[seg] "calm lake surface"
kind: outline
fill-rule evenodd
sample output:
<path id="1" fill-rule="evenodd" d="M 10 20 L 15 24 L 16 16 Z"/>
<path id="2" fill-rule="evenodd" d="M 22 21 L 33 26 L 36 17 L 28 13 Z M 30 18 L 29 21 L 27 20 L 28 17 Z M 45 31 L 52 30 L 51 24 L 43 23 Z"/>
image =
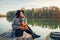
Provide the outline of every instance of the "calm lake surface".
<path id="1" fill-rule="evenodd" d="M 50 34 L 50 32 L 60 32 L 60 19 L 52 18 L 38 18 L 40 19 L 36 18 L 27 18 L 27 23 L 35 33 L 41 35 L 41 37 L 36 39 L 39 40 L 43 40 L 48 36 L 46 35 Z M 4 17 L 0 17 L 0 34 L 1 34 L 12 28 L 11 26 L 12 22 L 12 19 L 10 18 Z M 51 38 L 50 40 L 52 40 Z"/>

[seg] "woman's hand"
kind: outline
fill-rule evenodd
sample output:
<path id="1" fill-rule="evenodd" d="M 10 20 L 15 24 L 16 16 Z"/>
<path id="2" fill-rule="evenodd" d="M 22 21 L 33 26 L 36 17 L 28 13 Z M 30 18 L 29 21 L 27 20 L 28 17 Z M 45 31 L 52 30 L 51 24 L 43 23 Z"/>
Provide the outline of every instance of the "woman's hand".
<path id="1" fill-rule="evenodd" d="M 20 26 L 19 28 L 22 30 L 24 30 L 24 27 Z"/>
<path id="2" fill-rule="evenodd" d="M 22 26 L 25 26 L 26 24 L 23 20 L 22 22 Z"/>
<path id="3" fill-rule="evenodd" d="M 21 17 L 24 18 L 26 17 L 24 15 L 20 15 L 19 18 Z"/>

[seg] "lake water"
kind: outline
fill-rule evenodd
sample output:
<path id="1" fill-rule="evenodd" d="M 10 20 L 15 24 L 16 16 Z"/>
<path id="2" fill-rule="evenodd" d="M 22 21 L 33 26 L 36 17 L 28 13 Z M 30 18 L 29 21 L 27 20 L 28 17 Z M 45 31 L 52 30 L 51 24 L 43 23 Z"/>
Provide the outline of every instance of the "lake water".
<path id="1" fill-rule="evenodd" d="M 49 36 L 50 32 L 60 32 L 60 19 L 52 18 L 38 18 L 40 19 L 36 18 L 26 18 L 28 19 L 27 22 L 27 23 L 35 33 L 41 35 L 41 37 L 36 39 L 39 40 L 45 40 L 45 39 L 47 36 L 48 34 Z M 0 34 L 1 34 L 12 28 L 11 26 L 13 17 L 12 19 L 10 18 L 4 17 L 0 17 Z M 52 40 L 51 38 L 50 40 Z"/>

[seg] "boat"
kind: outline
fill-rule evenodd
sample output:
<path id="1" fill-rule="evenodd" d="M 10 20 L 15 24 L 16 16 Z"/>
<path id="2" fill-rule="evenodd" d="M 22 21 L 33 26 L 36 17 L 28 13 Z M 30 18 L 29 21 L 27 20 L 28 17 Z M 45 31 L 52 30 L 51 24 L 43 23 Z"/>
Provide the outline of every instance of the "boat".
<path id="1" fill-rule="evenodd" d="M 60 40 L 60 32 L 51 32 L 50 34 L 50 38 L 55 39 L 59 39 Z"/>

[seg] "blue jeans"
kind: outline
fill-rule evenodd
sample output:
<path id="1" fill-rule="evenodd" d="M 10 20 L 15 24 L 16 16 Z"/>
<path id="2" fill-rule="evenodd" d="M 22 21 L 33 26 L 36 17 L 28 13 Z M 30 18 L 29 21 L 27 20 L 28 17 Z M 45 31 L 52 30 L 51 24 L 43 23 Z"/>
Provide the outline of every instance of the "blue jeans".
<path id="1" fill-rule="evenodd" d="M 33 35 L 34 34 L 30 27 L 29 28 L 28 26 L 29 30 L 23 30 L 17 29 L 15 33 L 16 38 L 17 37 L 21 37 L 22 36 L 24 31 L 31 35 Z"/>

